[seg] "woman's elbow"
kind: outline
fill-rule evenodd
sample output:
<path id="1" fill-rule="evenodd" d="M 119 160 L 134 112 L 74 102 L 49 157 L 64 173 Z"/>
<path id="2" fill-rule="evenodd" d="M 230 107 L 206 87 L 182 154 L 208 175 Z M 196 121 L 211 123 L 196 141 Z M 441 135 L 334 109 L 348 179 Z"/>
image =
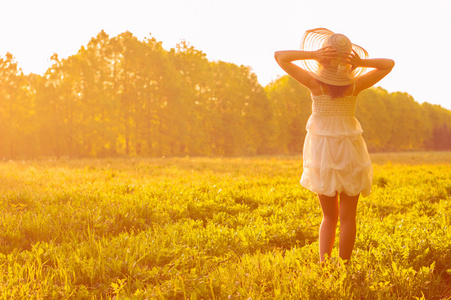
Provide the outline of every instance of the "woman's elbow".
<path id="1" fill-rule="evenodd" d="M 387 69 L 391 70 L 393 69 L 395 65 L 395 61 L 391 59 L 388 59 L 387 68 Z"/>
<path id="2" fill-rule="evenodd" d="M 274 53 L 274 57 L 276 61 L 279 65 L 288 62 L 287 60 L 286 51 L 275 51 Z"/>

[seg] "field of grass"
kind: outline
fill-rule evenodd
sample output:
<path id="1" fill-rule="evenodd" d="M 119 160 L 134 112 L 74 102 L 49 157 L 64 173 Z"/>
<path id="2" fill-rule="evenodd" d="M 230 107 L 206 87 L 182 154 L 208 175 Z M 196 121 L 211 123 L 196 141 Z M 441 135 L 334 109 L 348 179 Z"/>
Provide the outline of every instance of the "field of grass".
<path id="1" fill-rule="evenodd" d="M 340 266 L 336 261 L 322 268 L 318 262 L 318 231 L 322 213 L 316 196 L 299 185 L 302 169 L 300 157 L 229 158 L 184 158 L 14 161 L 0 163 L 0 299 L 328 299 L 451 299 L 451 152 L 437 153 L 373 154 L 374 178 L 372 195 L 359 201 L 356 244 L 350 265 Z"/>

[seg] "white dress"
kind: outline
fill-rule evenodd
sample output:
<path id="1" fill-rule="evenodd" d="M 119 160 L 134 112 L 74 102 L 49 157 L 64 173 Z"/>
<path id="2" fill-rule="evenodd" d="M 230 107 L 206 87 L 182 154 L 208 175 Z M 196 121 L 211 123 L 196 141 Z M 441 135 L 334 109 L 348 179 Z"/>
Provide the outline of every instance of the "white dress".
<path id="1" fill-rule="evenodd" d="M 349 196 L 361 195 L 368 196 L 371 190 L 373 171 L 366 144 L 362 136 L 362 127 L 354 115 L 357 96 L 346 96 L 333 99 L 328 95 L 312 96 L 312 113 L 306 125 L 307 134 L 305 138 L 303 150 L 303 172 L 300 182 L 302 186 L 316 193 L 328 196 L 333 196 L 337 193 L 345 192 Z"/>

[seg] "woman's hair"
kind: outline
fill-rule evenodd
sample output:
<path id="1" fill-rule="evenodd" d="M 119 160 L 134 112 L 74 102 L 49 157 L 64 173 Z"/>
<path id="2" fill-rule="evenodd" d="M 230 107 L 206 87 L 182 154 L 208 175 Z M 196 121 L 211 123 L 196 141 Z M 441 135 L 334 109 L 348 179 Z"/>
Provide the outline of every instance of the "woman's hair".
<path id="1" fill-rule="evenodd" d="M 332 85 L 325 83 L 321 82 L 322 85 L 327 87 L 327 91 L 324 92 L 329 95 L 333 98 L 333 99 L 345 96 L 345 94 L 349 89 L 352 85 L 348 85 L 342 86 Z"/>

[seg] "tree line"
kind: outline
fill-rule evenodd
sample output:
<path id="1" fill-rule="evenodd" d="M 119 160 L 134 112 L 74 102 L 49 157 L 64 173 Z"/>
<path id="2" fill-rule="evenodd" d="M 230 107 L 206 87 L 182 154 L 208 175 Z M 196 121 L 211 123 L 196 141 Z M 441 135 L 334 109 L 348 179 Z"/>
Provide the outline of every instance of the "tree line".
<path id="1" fill-rule="evenodd" d="M 204 53 L 183 41 L 170 50 L 165 50 L 160 42 L 151 36 L 139 41 L 130 31 L 112 38 L 102 31 L 74 55 L 61 59 L 56 54 L 51 57 L 52 65 L 44 74 L 22 74 L 12 54 L 7 53 L 0 61 L 0 158 L 7 159 L 45 157 L 179 156 L 227 156 L 301 153 L 306 122 L 311 112 L 311 103 L 309 91 L 288 76 L 280 77 L 264 87 L 259 84 L 256 76 L 249 67 L 218 61 L 209 61 Z M 364 135 L 370 151 L 436 150 L 451 149 L 451 112 L 439 106 L 426 103 L 420 105 L 407 93 L 389 93 L 380 87 L 361 92 L 356 109 L 356 115 L 365 130 Z"/>

